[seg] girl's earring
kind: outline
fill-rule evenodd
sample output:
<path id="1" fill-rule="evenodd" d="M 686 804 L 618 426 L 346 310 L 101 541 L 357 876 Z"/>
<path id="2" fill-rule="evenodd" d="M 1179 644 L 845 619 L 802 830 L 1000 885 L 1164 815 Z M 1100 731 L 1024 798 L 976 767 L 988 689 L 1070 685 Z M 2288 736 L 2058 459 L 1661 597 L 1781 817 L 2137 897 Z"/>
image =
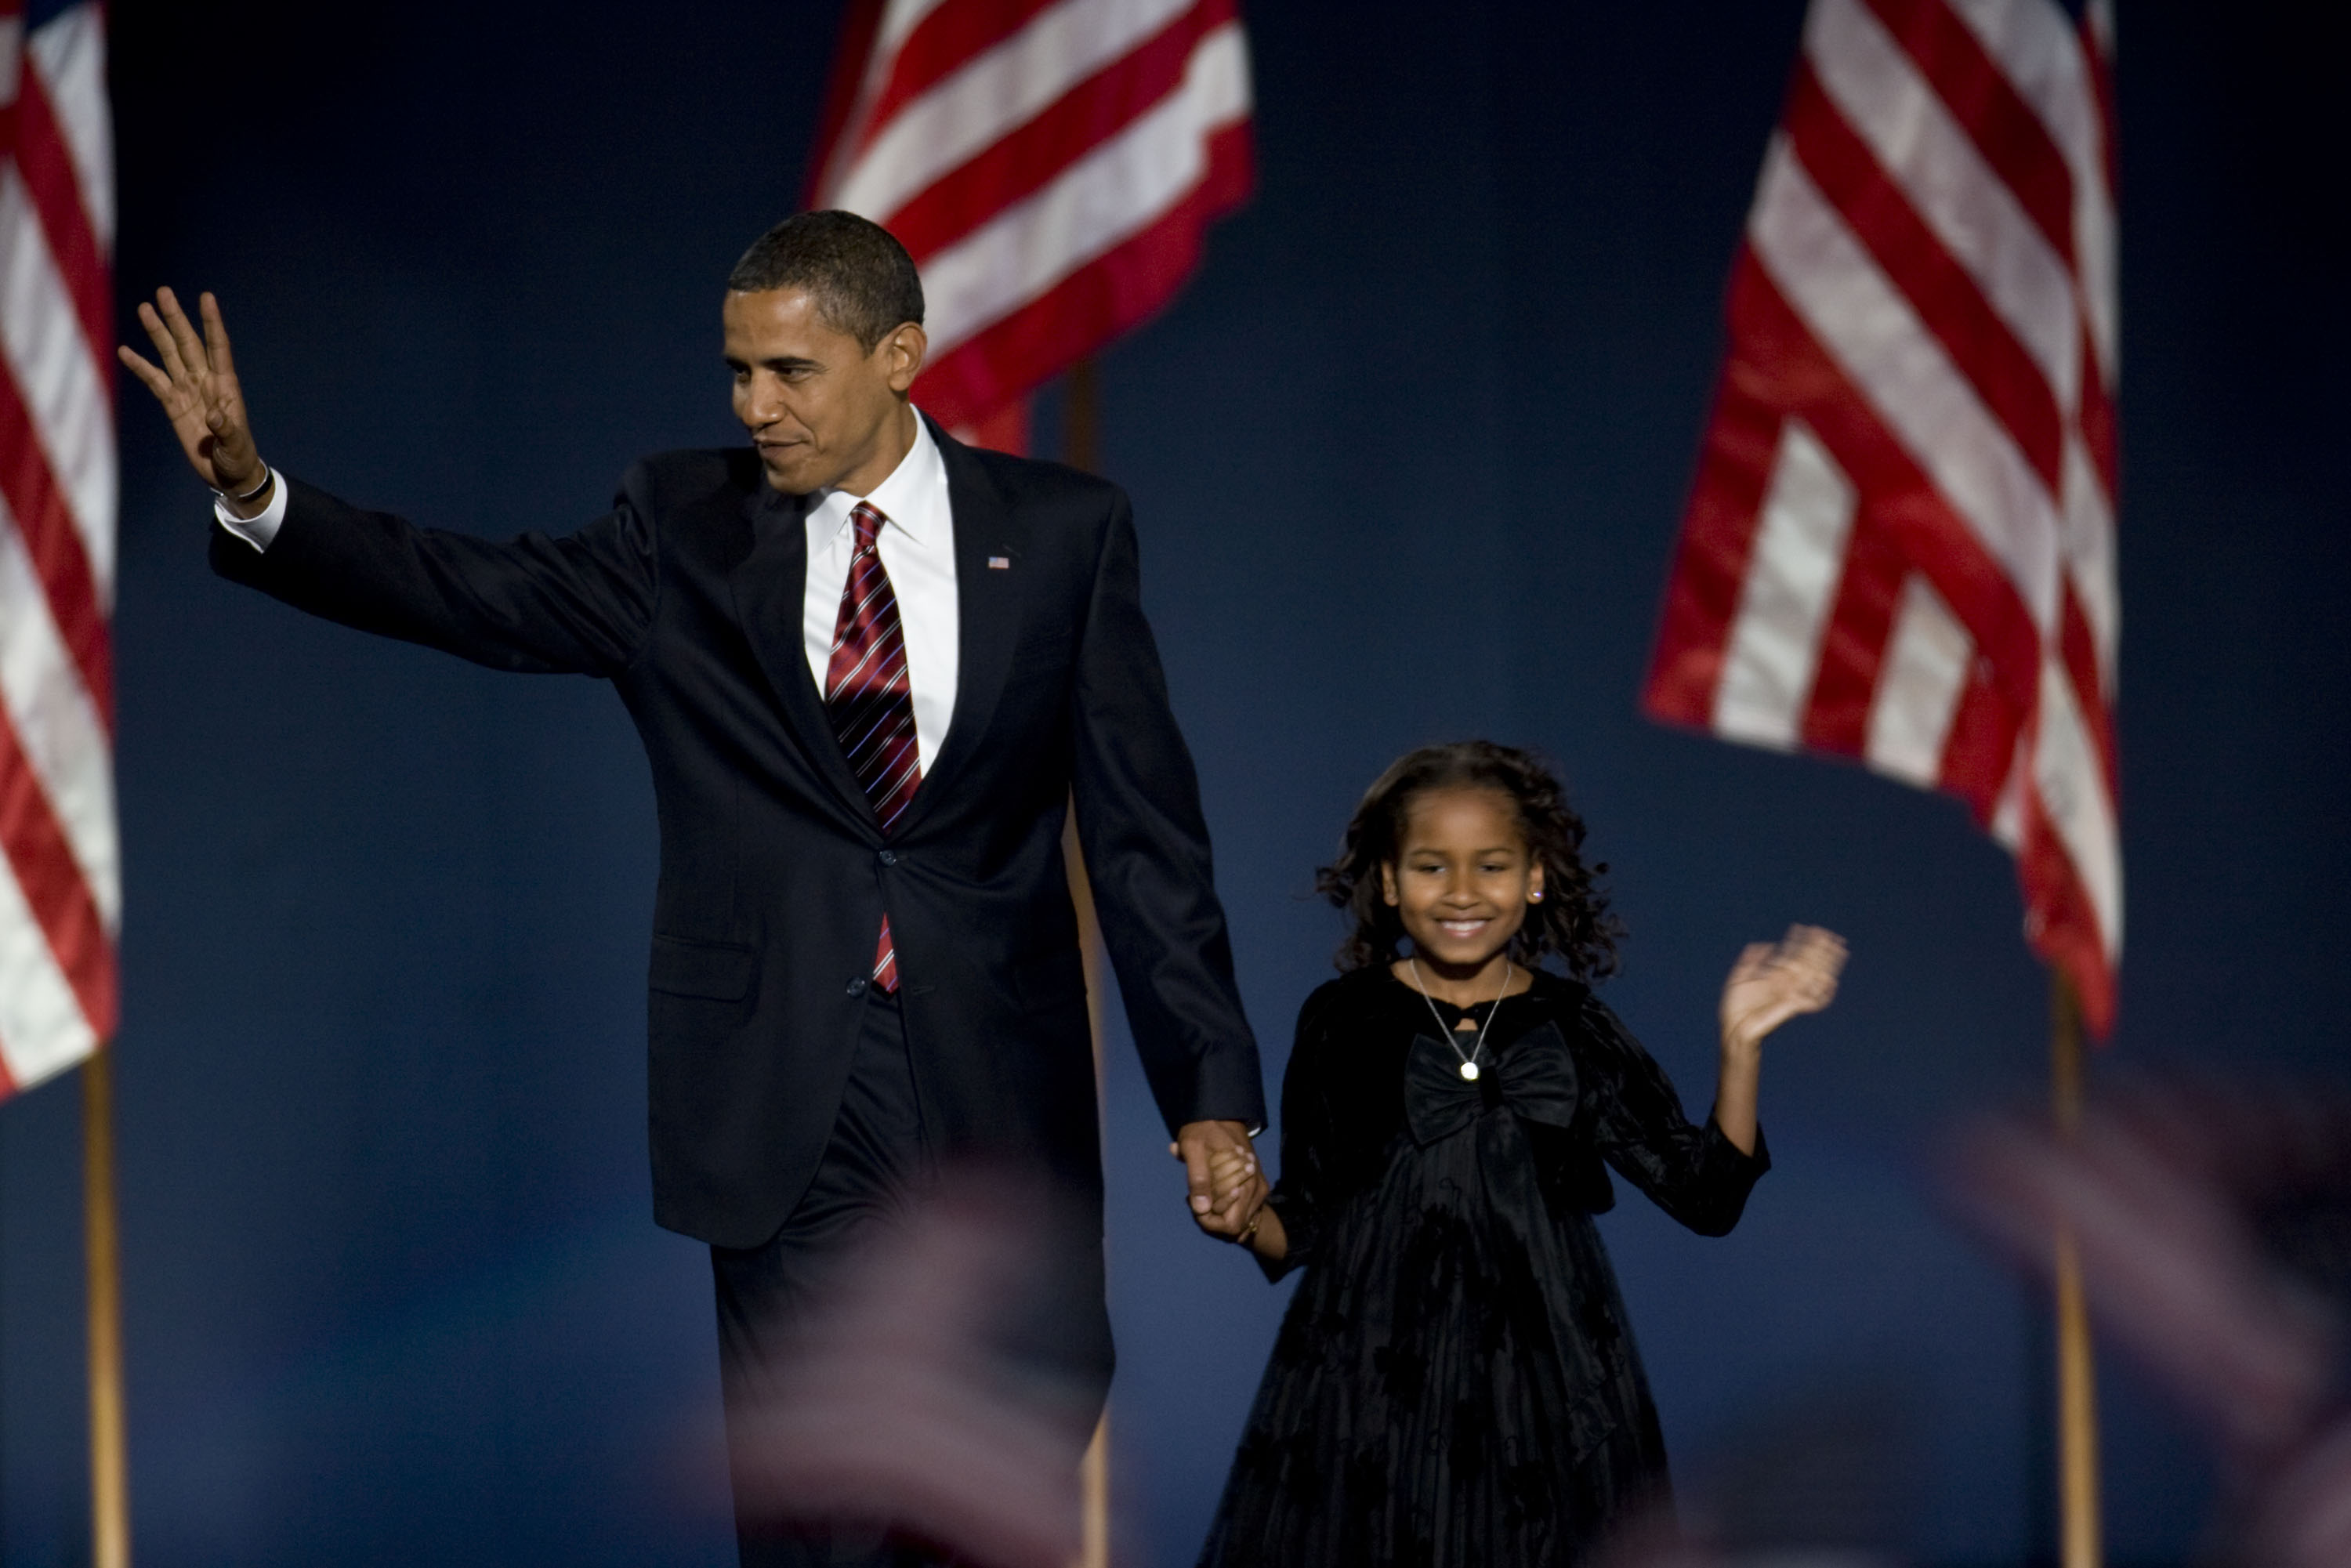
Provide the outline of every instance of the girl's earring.
<path id="1" fill-rule="evenodd" d="M 1531 893 L 1529 896 L 1529 902 L 1532 904 L 1540 904 L 1545 895 L 1542 891 L 1538 889 Z"/>

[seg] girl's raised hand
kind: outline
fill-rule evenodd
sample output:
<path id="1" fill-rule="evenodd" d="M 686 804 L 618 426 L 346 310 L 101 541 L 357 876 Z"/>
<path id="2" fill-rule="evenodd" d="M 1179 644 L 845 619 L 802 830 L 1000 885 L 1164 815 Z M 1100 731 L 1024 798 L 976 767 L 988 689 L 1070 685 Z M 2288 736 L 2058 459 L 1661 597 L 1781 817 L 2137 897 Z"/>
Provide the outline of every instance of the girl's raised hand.
<path id="1" fill-rule="evenodd" d="M 1848 952 L 1842 937 L 1822 927 L 1793 924 L 1781 942 L 1750 944 L 1742 951 L 1724 986 L 1719 1012 L 1724 1047 L 1750 1050 L 1790 1018 L 1823 1010 L 1833 1000 Z"/>

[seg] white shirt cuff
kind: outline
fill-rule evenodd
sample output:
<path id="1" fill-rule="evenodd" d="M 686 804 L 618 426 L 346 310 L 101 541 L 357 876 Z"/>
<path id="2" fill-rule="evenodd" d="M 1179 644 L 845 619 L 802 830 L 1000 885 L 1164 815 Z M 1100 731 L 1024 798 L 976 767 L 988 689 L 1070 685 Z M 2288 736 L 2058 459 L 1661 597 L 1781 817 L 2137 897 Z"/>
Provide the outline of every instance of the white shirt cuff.
<path id="1" fill-rule="evenodd" d="M 288 499 L 287 487 L 282 475 L 272 467 L 269 472 L 273 486 L 272 498 L 263 512 L 250 518 L 241 518 L 229 511 L 224 500 L 215 498 L 214 517 L 221 526 L 258 551 L 266 551 L 285 521 Z"/>

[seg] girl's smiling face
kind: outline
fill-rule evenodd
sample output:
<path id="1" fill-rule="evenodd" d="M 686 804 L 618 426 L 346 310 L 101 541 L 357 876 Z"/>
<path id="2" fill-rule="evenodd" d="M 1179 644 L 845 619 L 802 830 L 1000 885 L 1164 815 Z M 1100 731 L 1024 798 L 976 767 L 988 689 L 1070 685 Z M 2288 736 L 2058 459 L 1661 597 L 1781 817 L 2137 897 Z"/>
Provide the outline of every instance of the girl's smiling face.
<path id="1" fill-rule="evenodd" d="M 1529 904 L 1542 895 L 1542 868 L 1526 845 L 1512 800 L 1493 789 L 1470 788 L 1431 791 L 1410 802 L 1396 859 L 1382 866 L 1383 890 L 1423 963 L 1433 963 L 1454 979 L 1482 977 L 1485 970 L 1498 966 L 1511 937 L 1521 928 Z"/>

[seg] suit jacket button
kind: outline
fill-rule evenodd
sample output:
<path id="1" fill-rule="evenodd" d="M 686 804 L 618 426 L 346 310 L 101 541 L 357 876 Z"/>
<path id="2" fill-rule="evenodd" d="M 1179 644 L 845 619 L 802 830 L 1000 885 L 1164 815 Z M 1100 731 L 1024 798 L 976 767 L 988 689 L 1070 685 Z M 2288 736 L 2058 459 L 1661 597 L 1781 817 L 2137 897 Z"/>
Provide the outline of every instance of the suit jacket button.
<path id="1" fill-rule="evenodd" d="M 897 862 L 897 858 L 893 851 L 885 848 L 880 851 L 878 856 L 879 862 L 884 867 L 893 866 Z"/>
<path id="2" fill-rule="evenodd" d="M 866 977 L 862 977 L 850 980 L 845 990 L 850 998 L 861 998 L 868 988 L 869 982 Z"/>

